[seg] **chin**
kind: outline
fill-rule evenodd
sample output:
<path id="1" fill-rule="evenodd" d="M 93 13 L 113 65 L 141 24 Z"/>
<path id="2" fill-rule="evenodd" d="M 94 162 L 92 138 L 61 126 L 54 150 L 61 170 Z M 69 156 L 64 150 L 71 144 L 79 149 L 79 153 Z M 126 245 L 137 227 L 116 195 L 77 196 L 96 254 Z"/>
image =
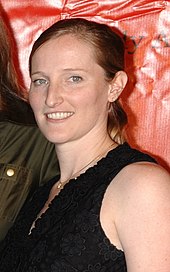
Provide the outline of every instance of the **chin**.
<path id="1" fill-rule="evenodd" d="M 68 138 L 67 140 L 66 137 L 58 136 L 60 135 L 55 136 L 55 135 L 52 136 L 48 134 L 44 134 L 45 138 L 50 142 L 54 144 L 61 144 L 67 142 Z"/>

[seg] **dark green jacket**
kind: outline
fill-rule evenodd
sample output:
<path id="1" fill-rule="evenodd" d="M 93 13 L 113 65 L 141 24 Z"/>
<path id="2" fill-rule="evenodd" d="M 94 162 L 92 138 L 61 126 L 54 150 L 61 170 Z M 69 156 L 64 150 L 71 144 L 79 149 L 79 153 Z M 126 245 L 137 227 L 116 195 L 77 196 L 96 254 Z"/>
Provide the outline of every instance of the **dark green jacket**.
<path id="1" fill-rule="evenodd" d="M 12 104 L 10 112 L 4 112 L 0 111 L 0 240 L 2 240 L 9 229 L 12 225 L 25 200 L 34 192 L 36 188 L 53 177 L 58 173 L 58 165 L 54 145 L 48 142 L 41 133 L 36 125 L 33 114 L 28 104 L 20 100 L 16 99 Z"/>

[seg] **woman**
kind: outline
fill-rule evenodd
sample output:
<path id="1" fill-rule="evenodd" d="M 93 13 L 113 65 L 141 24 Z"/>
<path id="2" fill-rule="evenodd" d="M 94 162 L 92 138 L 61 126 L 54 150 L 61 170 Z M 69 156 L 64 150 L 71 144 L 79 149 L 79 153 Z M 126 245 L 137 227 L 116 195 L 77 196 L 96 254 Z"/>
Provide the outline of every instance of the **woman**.
<path id="1" fill-rule="evenodd" d="M 161 272 L 170 272 L 170 181 L 169 174 L 154 162 L 149 156 L 131 148 L 124 140 L 123 129 L 126 122 L 126 115 L 119 103 L 118 99 L 127 82 L 127 74 L 123 71 L 124 53 L 124 46 L 120 37 L 107 26 L 83 19 L 78 18 L 62 20 L 56 23 L 44 32 L 34 44 L 30 57 L 30 66 L 31 84 L 29 98 L 39 127 L 47 139 L 55 144 L 56 152 L 59 160 L 60 174 L 43 186 L 25 206 L 19 216 L 16 224 L 8 236 L 1 251 L 0 271 L 81 271 L 85 272 L 96 271 Z"/>
<path id="2" fill-rule="evenodd" d="M 56 157 L 53 145 L 46 140 L 39 130 L 36 124 L 33 113 L 30 106 L 26 101 L 25 97 L 26 95 L 18 82 L 18 79 L 13 62 L 12 42 L 6 26 L 3 21 L 1 15 L 0 26 L 0 107 L 0 240 L 4 239 L 7 232 L 13 224 L 21 208 L 30 193 L 31 195 L 37 187 L 53 177 L 57 170 L 57 166 Z"/>

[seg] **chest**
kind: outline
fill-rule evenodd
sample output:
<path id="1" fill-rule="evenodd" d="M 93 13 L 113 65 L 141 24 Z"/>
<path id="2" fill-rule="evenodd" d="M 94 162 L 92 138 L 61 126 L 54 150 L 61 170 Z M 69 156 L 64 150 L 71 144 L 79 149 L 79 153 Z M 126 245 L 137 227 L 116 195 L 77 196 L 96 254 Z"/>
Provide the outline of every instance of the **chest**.
<path id="1" fill-rule="evenodd" d="M 81 198 L 76 194 L 71 195 L 66 199 L 61 202 L 56 199 L 52 204 L 47 213 L 43 215 L 36 227 L 37 231 L 41 229 L 42 236 L 33 248 L 31 252 L 30 259 L 31 265 L 37 266 L 37 259 L 41 261 L 41 265 L 48 266 L 54 264 L 59 267 L 64 267 L 69 264 L 69 272 L 74 267 L 78 271 L 86 271 L 90 266 L 94 268 L 96 264 L 101 267 L 102 271 L 114 271 L 113 268 L 115 263 L 125 265 L 124 256 L 123 252 L 116 249 L 116 247 L 110 243 L 103 230 L 100 223 L 100 211 L 104 190 L 103 185 L 102 187 L 91 190 L 85 192 L 81 192 Z"/>

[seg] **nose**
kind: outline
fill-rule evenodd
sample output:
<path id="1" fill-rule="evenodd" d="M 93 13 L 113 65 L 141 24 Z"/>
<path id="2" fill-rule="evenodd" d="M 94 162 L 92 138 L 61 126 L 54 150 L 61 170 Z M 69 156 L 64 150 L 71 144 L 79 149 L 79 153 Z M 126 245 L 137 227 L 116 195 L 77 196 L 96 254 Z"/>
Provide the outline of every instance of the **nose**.
<path id="1" fill-rule="evenodd" d="M 62 104 L 64 100 L 61 92 L 57 86 L 49 86 L 47 93 L 46 99 L 45 100 L 45 104 L 49 107 L 54 107 L 54 106 Z"/>

